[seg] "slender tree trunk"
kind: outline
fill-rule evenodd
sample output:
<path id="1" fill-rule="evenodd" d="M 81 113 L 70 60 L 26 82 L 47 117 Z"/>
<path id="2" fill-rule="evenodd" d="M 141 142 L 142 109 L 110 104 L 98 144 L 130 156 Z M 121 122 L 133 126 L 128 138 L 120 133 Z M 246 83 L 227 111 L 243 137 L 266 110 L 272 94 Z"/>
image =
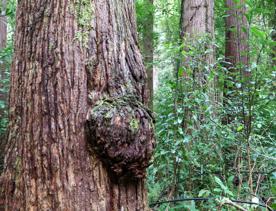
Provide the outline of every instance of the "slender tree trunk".
<path id="1" fill-rule="evenodd" d="M 0 17 L 0 51 L 2 50 L 6 47 L 7 39 L 7 27 L 6 8 L 6 0 L 2 0 L 1 4 Z M 0 175 L 3 169 L 3 158 L 5 145 L 6 141 L 5 134 L 0 134 Z M 4 63 L 1 63 L 0 66 L 0 89 L 4 90 L 4 84 L 3 82 L 6 78 L 6 71 L 5 67 L 6 67 Z M 4 91 L 0 91 L 0 101 L 7 103 L 7 95 Z M 6 117 L 5 114 L 5 110 L 2 108 L 0 108 L 0 119 Z"/>
<path id="2" fill-rule="evenodd" d="M 271 37 L 274 42 L 276 42 L 276 1 L 274 1 L 274 14 L 271 20 L 271 23 L 273 30 L 271 34 Z M 276 48 L 275 44 L 272 48 L 272 64 L 275 68 L 276 66 Z"/>
<path id="3" fill-rule="evenodd" d="M 180 43 L 185 51 L 189 51 L 189 47 L 197 45 L 196 41 L 208 35 L 210 42 L 214 37 L 214 0 L 181 0 L 180 16 Z M 215 81 L 208 81 L 203 69 L 195 68 L 193 70 L 191 65 L 193 58 L 189 57 L 183 59 L 182 51 L 180 54 L 180 59 L 177 63 L 176 75 L 177 79 L 177 85 L 178 89 L 176 94 L 181 96 L 174 98 L 178 101 L 182 101 L 183 92 L 192 92 L 196 88 L 202 88 L 204 84 L 208 87 L 206 91 L 210 97 L 210 104 L 215 105 L 216 100 L 215 99 L 216 94 L 215 89 Z M 204 114 L 200 111 L 198 107 L 194 107 L 193 110 L 196 110 L 200 120 L 193 121 L 192 117 L 192 109 L 186 107 L 185 110 L 184 118 L 182 121 L 182 125 L 184 130 L 187 135 L 193 133 L 189 124 L 194 128 L 199 128 L 202 120 L 204 119 Z M 202 56 L 204 61 L 203 62 L 207 64 L 214 64 L 214 50 L 211 42 L 206 44 L 204 47 L 205 50 L 210 50 L 209 54 Z M 187 189 L 192 188 L 192 181 L 187 178 Z M 181 67 L 184 69 L 182 76 L 178 74 Z M 188 69 L 192 69 L 192 75 L 188 73 Z M 177 105 L 180 102 L 175 102 L 176 106 L 175 105 L 177 111 Z M 192 83 L 194 87 L 190 87 Z M 174 188 L 176 191 L 177 187 Z"/>
<path id="4" fill-rule="evenodd" d="M 224 124 L 228 124 L 239 117 L 243 118 L 243 123 L 248 141 L 250 135 L 251 120 L 246 110 L 251 109 L 248 104 L 250 97 L 246 98 L 246 93 L 249 88 L 250 73 L 246 70 L 249 63 L 249 46 L 248 42 L 249 38 L 249 29 L 247 19 L 245 15 L 246 11 L 245 0 L 241 0 L 237 1 L 233 0 L 226 0 L 225 3 L 227 10 L 226 25 L 225 23 L 226 31 L 225 55 L 226 65 L 228 71 L 225 83 L 224 98 L 224 104 L 228 112 L 228 113 L 223 122 Z M 243 157 L 242 151 L 238 148 L 238 162 L 233 165 L 237 167 L 236 178 L 236 183 L 238 187 L 238 192 L 240 191 L 242 183 L 242 176 L 240 172 L 241 165 L 240 164 Z M 247 163 L 249 172 L 252 172 L 250 150 L 250 145 L 249 142 L 247 144 Z M 252 174 L 249 174 L 248 183 L 251 192 L 253 193 Z M 242 92 L 242 96 L 237 94 Z"/>
<path id="5" fill-rule="evenodd" d="M 245 69 L 248 65 L 249 61 L 249 57 L 248 52 L 249 54 L 248 35 L 249 37 L 248 30 L 248 25 L 247 20 L 245 15 L 246 11 L 245 5 L 245 1 L 241 0 L 237 2 L 233 0 L 226 0 L 227 15 L 226 20 L 226 37 L 225 54 L 225 58 L 227 63 L 228 73 L 228 78 L 225 84 L 225 98 L 231 101 L 235 101 L 235 90 L 236 84 L 239 80 L 240 83 L 250 76 L 250 73 Z M 232 122 L 232 115 L 228 115 L 226 122 Z"/>
<path id="6" fill-rule="evenodd" d="M 7 26 L 6 7 L 6 0 L 2 0 L 1 4 L 0 19 L 0 51 L 4 49 L 6 47 L 7 39 Z M 5 69 L 5 65 L 6 64 L 2 63 L 0 65 L 0 81 L 4 81 L 6 77 Z M 0 93 L 0 100 L 6 102 L 7 98 L 6 93 L 5 94 L 2 90 Z M 3 117 L 4 113 L 3 109 L 0 109 L 0 118 Z M 2 82 L 0 85 L 0 88 L 4 88 Z"/>
<path id="7" fill-rule="evenodd" d="M 6 47 L 7 37 L 7 26 L 6 9 L 6 2 L 7 4 L 6 0 L 2 0 L 1 3 L 0 20 L 0 50 Z"/>
<path id="8" fill-rule="evenodd" d="M 142 104 L 145 100 L 145 72 L 137 43 L 135 12 L 132 0 L 85 0 L 81 1 L 57 0 L 22 0 L 18 2 L 15 41 L 15 50 L 11 73 L 10 108 L 10 125 L 4 172 L 1 178 L 1 201 L 5 210 L 147 210 L 144 176 L 152 150 L 153 140 L 151 120 Z M 108 109 L 105 113 L 97 113 L 97 108 Z M 111 107 L 99 106 L 113 103 Z M 131 100 L 127 101 L 127 96 L 131 96 Z"/>
<path id="9" fill-rule="evenodd" d="M 147 16 L 146 22 L 143 25 L 142 45 L 144 60 L 146 66 L 147 76 L 147 82 L 149 101 L 149 106 L 152 110 L 153 108 L 153 97 L 154 91 L 153 82 L 154 84 L 153 77 L 153 66 L 154 46 L 154 39 L 153 35 L 154 23 L 154 9 L 153 0 L 144 0 L 145 2 L 144 3 L 149 6 Z"/>
<path id="10" fill-rule="evenodd" d="M 248 23 L 245 15 L 246 11 L 245 5 L 245 1 L 241 0 L 237 3 L 233 0 L 226 0 L 227 15 L 226 20 L 226 40 L 225 55 L 227 62 L 231 63 L 232 68 L 236 69 L 240 65 L 248 65 L 249 61 L 248 50 L 249 50 L 248 41 Z"/>

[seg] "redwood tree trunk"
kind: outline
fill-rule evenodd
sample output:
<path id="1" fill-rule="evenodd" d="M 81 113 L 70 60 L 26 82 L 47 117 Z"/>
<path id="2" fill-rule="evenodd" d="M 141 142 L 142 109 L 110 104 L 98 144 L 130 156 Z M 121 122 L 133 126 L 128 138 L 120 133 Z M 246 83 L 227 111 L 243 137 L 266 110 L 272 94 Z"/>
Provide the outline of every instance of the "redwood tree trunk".
<path id="1" fill-rule="evenodd" d="M 225 90 L 224 95 L 225 99 L 234 102 L 242 102 L 239 98 L 236 93 L 237 87 L 237 83 L 243 83 L 243 86 L 247 84 L 244 83 L 249 80 L 250 72 L 246 71 L 246 67 L 248 66 L 249 60 L 248 29 L 248 24 L 247 19 L 245 15 L 246 11 L 245 2 L 244 0 L 237 1 L 233 0 L 226 0 L 227 15 L 226 20 L 226 31 L 225 58 L 227 63 L 226 66 L 228 70 L 227 75 L 227 79 L 225 83 Z M 233 119 L 235 115 L 233 115 L 236 111 L 234 110 L 229 112 L 233 114 L 227 116 L 227 119 L 223 122 L 230 123 Z"/>
<path id="2" fill-rule="evenodd" d="M 245 4 L 245 0 L 236 1 L 234 0 L 226 0 L 227 15 L 226 20 L 226 38 L 225 55 L 227 62 L 231 63 L 231 67 L 236 67 L 239 65 L 248 65 L 249 61 L 248 50 L 249 50 L 248 41 L 248 26 L 247 19 L 245 15 L 246 11 Z"/>
<path id="3" fill-rule="evenodd" d="M 208 36 L 209 40 L 212 41 L 214 37 L 214 0 L 181 0 L 180 34 L 181 41 L 184 45 L 185 50 L 188 51 L 190 46 L 194 45 L 198 39 Z M 212 105 L 215 106 L 217 99 L 216 89 L 215 84 L 216 84 L 215 80 L 213 81 L 208 81 L 204 71 L 194 67 L 192 75 L 188 75 L 185 71 L 182 75 L 189 80 L 198 87 L 208 84 L 207 92 L 210 97 L 210 104 L 214 104 Z M 202 56 L 206 64 L 214 64 L 214 49 L 212 43 L 209 43 L 205 43 L 205 49 L 211 51 L 207 54 Z M 188 57 L 184 61 L 180 62 L 180 66 L 188 66 L 192 62 L 192 58 Z M 189 118 L 189 114 L 185 115 Z M 187 121 L 183 121 L 185 125 Z M 177 72 L 177 74 L 179 70 L 179 66 Z M 186 128 L 186 125 L 183 126 Z"/>
<path id="4" fill-rule="evenodd" d="M 5 159 L 5 168 L 1 180 L 1 187 L 3 207 L 8 210 L 147 210 L 146 193 L 143 175 L 152 151 L 153 138 L 151 130 L 146 120 L 145 110 L 141 102 L 145 102 L 145 72 L 137 45 L 136 25 L 135 21 L 133 0 L 85 0 L 81 1 L 57 0 L 22 0 L 18 2 L 14 57 L 11 73 L 10 108 L 10 122 L 8 144 Z M 87 125 L 94 107 L 104 101 L 123 98 L 129 95 L 134 96 L 136 104 L 129 109 L 135 109 L 135 120 L 126 122 L 119 116 L 111 117 L 112 121 L 109 126 L 124 124 L 132 124 L 135 130 L 134 135 L 138 134 L 145 138 L 143 146 L 136 139 L 132 142 L 131 136 L 129 142 L 117 146 L 125 149 L 122 153 L 129 152 L 128 157 L 123 154 L 106 154 L 114 157 L 102 158 L 96 149 L 101 147 L 100 141 L 108 142 L 97 127 L 95 134 L 90 131 Z M 134 175 L 124 177 L 113 172 L 114 159 L 120 163 L 119 167 L 124 168 L 124 172 Z M 134 149 L 145 151 L 143 159 L 139 157 L 138 161 L 131 156 L 136 155 L 133 151 L 133 143 L 138 147 Z M 118 138 L 112 131 L 107 130 L 107 136 Z M 139 169 L 139 174 L 134 174 L 133 164 Z M 149 134 L 140 135 L 141 131 L 149 131 Z M 102 123 L 97 120 L 95 127 Z M 123 114 L 130 116 L 125 110 Z M 90 142 L 96 138 L 96 143 Z M 139 161 L 144 164 L 139 165 Z"/>
<path id="5" fill-rule="evenodd" d="M 153 33 L 154 25 L 154 17 L 153 0 L 145 0 L 145 5 L 149 5 L 146 22 L 143 23 L 143 32 L 142 45 L 144 60 L 146 66 L 147 76 L 147 82 L 149 101 L 149 106 L 152 110 L 153 106 L 153 97 L 154 91 L 153 82 L 154 84 L 153 77 L 153 71 L 154 41 Z"/>
<path id="6" fill-rule="evenodd" d="M 209 36 L 211 41 L 214 37 L 214 0 L 182 0 L 181 5 L 181 9 L 180 32 L 180 36 L 181 40 L 186 39 L 185 43 L 191 44 L 195 40 L 204 36 Z M 205 60 L 207 64 L 214 64 L 214 49 L 211 42 L 207 44 L 206 45 L 206 50 L 212 50 L 205 56 Z M 200 85 L 207 83 L 206 78 L 204 78 L 204 74 L 202 70 L 197 70 L 199 71 L 192 73 L 197 77 L 193 80 Z M 214 82 L 210 82 L 209 89 L 214 89 Z M 215 93 L 213 97 L 211 97 L 214 102 L 215 100 Z M 183 63 L 189 63 L 189 59 Z"/>
<path id="7" fill-rule="evenodd" d="M 4 49 L 6 47 L 7 39 L 7 26 L 6 7 L 6 0 L 2 0 L 1 2 L 0 19 L 0 51 Z M 5 64 L 1 62 L 0 67 L 0 81 L 3 82 L 6 78 L 5 68 Z M 5 102 L 7 97 L 5 92 L 1 91 L 0 92 L 0 100 Z M 0 118 L 3 117 L 4 113 L 3 109 L 0 109 Z M 4 88 L 2 84 L 4 83 L 0 84 L 0 88 Z"/>
<path id="8" fill-rule="evenodd" d="M 0 19 L 0 51 L 4 49 L 6 47 L 7 39 L 7 27 L 6 8 L 6 0 L 2 0 L 1 2 Z M 6 68 L 5 63 L 1 63 L 0 66 L 0 89 L 2 89 L 0 92 L 0 101 L 7 103 L 7 96 L 6 92 L 3 91 L 5 87 L 4 85 L 4 81 L 6 78 Z M 6 139 L 4 134 L 0 134 L 0 175 L 3 169 L 3 158 Z M 5 118 L 5 109 L 1 108 L 0 109 L 0 119 Z"/>
<path id="9" fill-rule="evenodd" d="M 4 48 L 5 48 L 7 40 L 7 26 L 6 9 L 6 0 L 2 0 L 1 2 L 0 19 L 0 50 Z"/>
<path id="10" fill-rule="evenodd" d="M 182 0 L 181 4 L 180 31 L 180 41 L 185 51 L 189 51 L 189 47 L 193 46 L 198 45 L 197 40 L 207 36 L 211 42 L 214 37 L 214 0 Z M 181 66 L 184 69 L 183 74 L 182 83 L 180 83 L 180 77 L 178 83 L 178 87 L 183 87 L 183 90 L 177 90 L 177 92 L 182 92 L 177 100 L 184 104 L 183 99 L 183 92 L 192 92 L 196 89 L 200 88 L 204 92 L 209 94 L 210 98 L 210 104 L 215 105 L 216 100 L 215 87 L 215 81 L 207 81 L 206 73 L 204 73 L 204 70 L 196 67 L 195 68 L 191 65 L 193 58 L 189 56 L 181 59 L 182 55 L 182 51 L 180 55 L 181 61 L 177 65 L 177 77 L 179 77 L 179 70 Z M 204 119 L 204 114 L 199 107 L 194 106 L 191 110 L 191 108 L 185 107 L 185 113 L 182 121 L 182 125 L 184 130 L 187 135 L 192 133 L 192 128 L 199 128 L 201 123 Z M 214 51 L 212 43 L 205 43 L 204 50 L 210 50 L 210 53 L 204 56 L 202 52 L 196 52 L 198 53 L 202 53 L 203 62 L 206 64 L 214 64 Z M 186 186 L 190 190 L 192 187 L 193 181 L 188 178 Z M 196 122 L 192 116 L 194 110 L 198 116 Z M 203 86 L 207 85 L 208 88 L 203 90 Z M 189 75 L 189 69 L 192 69 L 192 73 Z M 176 178 L 174 182 L 176 186 L 177 186 L 177 181 Z M 177 172 L 177 169 L 174 170 Z M 177 187 L 174 187 L 175 190 Z M 180 102 L 174 103 L 176 104 Z"/>

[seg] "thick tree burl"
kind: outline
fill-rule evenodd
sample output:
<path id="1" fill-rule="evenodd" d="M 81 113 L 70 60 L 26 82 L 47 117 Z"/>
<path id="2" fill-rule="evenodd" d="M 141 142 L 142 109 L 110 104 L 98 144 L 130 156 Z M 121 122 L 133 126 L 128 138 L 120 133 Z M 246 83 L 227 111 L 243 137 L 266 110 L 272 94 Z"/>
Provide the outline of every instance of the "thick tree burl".
<path id="1" fill-rule="evenodd" d="M 122 96 L 124 97 L 106 99 L 98 101 L 90 112 L 87 121 L 87 130 L 88 140 L 94 150 L 99 156 L 102 161 L 107 165 L 116 176 L 128 176 L 138 178 L 143 178 L 145 175 L 145 170 L 149 165 L 155 143 L 154 138 L 154 131 L 153 118 L 151 112 L 140 102 L 133 96 Z"/>

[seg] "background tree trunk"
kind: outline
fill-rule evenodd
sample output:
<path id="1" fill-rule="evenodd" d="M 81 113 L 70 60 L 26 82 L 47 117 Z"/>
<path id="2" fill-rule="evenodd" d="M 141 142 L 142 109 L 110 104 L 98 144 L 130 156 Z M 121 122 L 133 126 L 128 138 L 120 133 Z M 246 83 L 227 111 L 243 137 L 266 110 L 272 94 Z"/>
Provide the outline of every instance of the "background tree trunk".
<path id="1" fill-rule="evenodd" d="M 271 20 L 271 23 L 273 30 L 271 34 L 271 37 L 274 42 L 276 42 L 276 1 L 274 1 L 274 14 Z M 276 64 L 276 48 L 275 44 L 272 48 L 272 64 L 275 68 Z"/>
<path id="2" fill-rule="evenodd" d="M 245 5 L 245 1 L 241 0 L 237 2 L 233 0 L 226 0 L 227 15 L 226 20 L 226 40 L 225 55 L 227 62 L 231 63 L 232 67 L 236 67 L 239 65 L 248 65 L 249 61 L 248 50 L 249 50 L 248 41 L 248 23 L 245 15 L 246 11 Z"/>
<path id="3" fill-rule="evenodd" d="M 184 49 L 190 47 L 188 46 L 193 44 L 196 40 L 205 36 L 209 36 L 211 41 L 213 40 L 214 36 L 214 0 L 182 0 L 181 5 L 180 31 L 180 38 L 182 43 L 184 43 Z M 203 85 L 208 83 L 208 92 L 210 99 L 210 103 L 215 106 L 218 96 L 216 92 L 216 84 L 215 80 L 208 82 L 203 70 L 193 70 L 192 76 L 188 76 L 184 71 L 184 76 L 198 86 L 202 87 Z M 208 64 L 213 64 L 215 59 L 214 48 L 212 42 L 206 44 L 205 48 L 212 51 L 204 56 L 204 61 Z M 179 65 L 181 66 L 186 66 L 190 63 L 192 58 L 188 58 Z M 177 70 L 178 73 L 179 66 Z"/>
<path id="4" fill-rule="evenodd" d="M 7 27 L 6 8 L 6 0 L 2 0 L 1 4 L 0 17 L 0 51 L 4 49 L 6 47 L 7 39 Z M 3 82 L 6 78 L 6 74 L 5 63 L 1 63 L 0 66 L 0 81 L 3 83 L 0 83 L 0 90 L 1 88 L 0 95 L 0 101 L 4 102 L 2 103 L 7 103 L 7 94 L 3 91 L 1 90 L 4 90 L 4 84 Z M 3 134 L 1 135 L 0 133 L 0 175 L 3 169 L 3 161 L 4 151 L 6 140 L 5 135 Z M 0 119 L 4 118 L 5 116 L 5 109 L 1 108 L 0 109 Z"/>
<path id="5" fill-rule="evenodd" d="M 181 93 L 178 101 L 182 101 L 183 92 L 190 93 L 196 89 L 201 89 L 208 93 L 210 100 L 210 105 L 215 106 L 216 100 L 215 81 L 208 81 L 206 74 L 203 69 L 197 68 L 198 67 L 193 68 L 192 62 L 197 62 L 190 56 L 183 58 L 182 50 L 189 52 L 190 48 L 198 45 L 197 40 L 206 37 L 210 38 L 208 40 L 212 41 L 214 37 L 214 0 L 181 0 L 180 16 L 180 43 L 183 47 L 180 53 L 180 58 L 177 64 L 176 76 L 178 89 L 176 94 Z M 182 121 L 182 126 L 186 134 L 191 135 L 192 133 L 192 127 L 199 129 L 201 124 L 204 117 L 202 110 L 201 112 L 198 107 L 189 108 L 184 106 L 184 118 Z M 212 43 L 209 43 L 204 43 L 204 51 L 210 50 L 210 53 L 203 55 L 203 52 L 197 52 L 198 54 L 202 54 L 204 64 L 214 64 L 214 49 Z M 193 182 L 192 180 L 187 180 L 186 188 L 191 191 Z M 197 120 L 192 119 L 193 112 L 195 112 L 197 116 Z M 180 68 L 184 68 L 182 76 L 179 74 Z M 174 182 L 175 186 L 177 186 L 177 177 Z M 189 73 L 189 69 L 192 69 L 192 74 Z M 208 90 L 202 88 L 206 85 Z M 180 103 L 175 101 L 176 106 Z M 176 173 L 179 170 L 175 169 Z M 178 188 L 176 187 L 171 192 Z M 193 66 L 199 65 L 197 63 Z"/>
<path id="6" fill-rule="evenodd" d="M 153 97 L 154 89 L 153 82 L 154 84 L 153 77 L 153 66 L 154 46 L 154 39 L 153 35 L 154 23 L 154 9 L 153 0 L 144 0 L 144 5 L 148 6 L 147 17 L 146 22 L 142 23 L 143 27 L 142 42 L 142 50 L 147 73 L 147 83 L 149 100 L 148 103 L 150 108 L 153 109 Z"/>
<path id="7" fill-rule="evenodd" d="M 181 3 L 181 9 L 180 32 L 180 36 L 181 40 L 188 39 L 185 41 L 189 46 L 193 41 L 193 40 L 197 39 L 203 36 L 209 36 L 211 41 L 213 40 L 214 36 L 214 0 L 183 0 Z M 207 64 L 214 64 L 214 49 L 211 42 L 206 45 L 206 50 L 208 49 L 212 51 L 205 56 L 205 60 Z M 193 74 L 196 75 L 195 82 L 202 85 L 207 82 L 202 70 L 200 70 L 196 73 L 195 71 Z M 214 88 L 215 83 L 211 81 L 209 88 L 214 92 L 212 98 L 211 96 L 212 101 L 215 101 L 215 92 Z M 183 63 L 188 63 L 189 58 Z"/>
<path id="8" fill-rule="evenodd" d="M 2 0 L 1 3 L 1 9 L 0 14 L 1 12 L 0 21 L 0 49 L 2 49 L 6 47 L 7 37 L 7 26 L 6 9 L 6 0 Z"/>
<path id="9" fill-rule="evenodd" d="M 233 0 L 226 0 L 225 2 L 227 10 L 226 25 L 225 24 L 226 30 L 225 57 L 227 70 L 224 91 L 224 103 L 227 114 L 223 122 L 224 124 L 228 124 L 234 121 L 235 119 L 242 122 L 246 132 L 246 136 L 249 137 L 251 124 L 251 118 L 246 110 L 250 110 L 250 99 L 250 93 L 248 83 L 250 77 L 250 73 L 247 69 L 249 62 L 249 46 L 248 42 L 249 38 L 249 28 L 246 16 L 245 17 L 246 11 L 245 0 L 241 0 L 237 1 Z M 237 146 L 237 149 L 235 149 L 237 158 L 234 164 L 236 171 L 235 179 L 238 187 L 238 196 L 240 193 L 242 184 L 241 167 L 243 156 L 240 146 Z M 250 146 L 248 141 L 247 148 L 248 171 L 252 172 L 250 152 Z M 248 180 L 248 184 L 250 188 L 250 192 L 253 193 L 252 175 L 250 172 Z M 236 118 L 239 116 L 242 117 L 242 120 Z M 242 96 L 238 94 L 242 92 Z M 249 95 L 248 99 L 245 98 Z"/>
<path id="10" fill-rule="evenodd" d="M 3 207 L 7 210 L 142 210 L 147 210 L 145 183 L 143 178 L 134 179 L 115 177 L 90 145 L 85 128 L 88 113 L 99 100 L 106 98 L 120 97 L 129 94 L 136 96 L 140 102 L 146 102 L 145 95 L 145 72 L 137 43 L 135 16 L 133 0 L 97 0 L 93 1 L 85 0 L 81 1 L 57 0 L 22 0 L 18 2 L 14 57 L 11 73 L 10 108 L 10 125 L 4 172 L 1 178 L 1 187 Z"/>
<path id="11" fill-rule="evenodd" d="M 227 15 L 226 20 L 226 36 L 225 53 L 225 57 L 227 64 L 228 73 L 228 78 L 225 84 L 225 98 L 231 101 L 235 102 L 235 88 L 238 81 L 240 83 L 250 76 L 250 72 L 246 71 L 246 67 L 248 66 L 249 60 L 248 30 L 248 24 L 247 19 L 245 15 L 246 11 L 245 5 L 245 1 L 241 0 L 237 2 L 233 0 L 226 0 Z M 226 122 L 231 122 L 232 116 L 228 115 Z"/>

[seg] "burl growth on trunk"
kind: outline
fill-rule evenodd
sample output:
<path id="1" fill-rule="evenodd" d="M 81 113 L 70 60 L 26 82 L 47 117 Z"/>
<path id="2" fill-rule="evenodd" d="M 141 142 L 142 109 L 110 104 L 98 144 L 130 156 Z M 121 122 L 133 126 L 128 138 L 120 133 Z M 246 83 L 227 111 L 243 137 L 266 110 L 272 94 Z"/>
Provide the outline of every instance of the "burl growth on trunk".
<path id="1" fill-rule="evenodd" d="M 154 134 L 153 117 L 150 111 L 134 96 L 123 96 L 123 97 L 103 99 L 98 101 L 90 112 L 87 121 L 87 132 L 88 140 L 92 147 L 92 148 L 98 155 L 103 162 L 117 177 L 124 177 L 126 176 L 134 178 L 143 178 L 145 175 L 145 170 L 149 165 L 155 143 L 154 140 Z"/>

